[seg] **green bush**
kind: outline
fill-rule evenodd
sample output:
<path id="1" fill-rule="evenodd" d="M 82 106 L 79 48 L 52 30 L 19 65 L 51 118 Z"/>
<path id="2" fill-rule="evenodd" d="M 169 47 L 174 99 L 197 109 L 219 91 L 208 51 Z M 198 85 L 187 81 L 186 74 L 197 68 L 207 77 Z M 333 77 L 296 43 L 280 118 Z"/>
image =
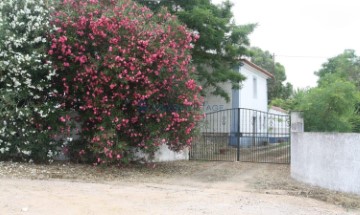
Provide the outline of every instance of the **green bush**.
<path id="1" fill-rule="evenodd" d="M 50 31 L 49 26 L 49 14 L 48 5 L 42 0 L 18 0 L 14 1 L 1 1 L 0 4 L 0 159 L 12 159 L 42 161 L 51 160 L 56 153 L 59 143 L 55 141 L 52 135 L 56 125 L 56 105 L 52 100 L 53 91 L 51 89 L 51 81 L 55 74 L 52 64 L 48 59 L 46 52 L 48 44 L 46 36 Z"/>

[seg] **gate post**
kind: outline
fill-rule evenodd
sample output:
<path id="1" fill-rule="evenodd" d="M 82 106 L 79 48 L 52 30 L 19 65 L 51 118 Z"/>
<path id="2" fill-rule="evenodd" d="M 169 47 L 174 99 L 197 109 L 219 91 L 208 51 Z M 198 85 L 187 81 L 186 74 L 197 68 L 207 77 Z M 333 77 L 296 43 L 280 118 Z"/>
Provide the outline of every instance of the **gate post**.
<path id="1" fill-rule="evenodd" d="M 296 149 L 297 147 L 297 143 L 300 141 L 294 140 L 295 138 L 298 139 L 298 133 L 303 133 L 304 131 L 304 120 L 302 114 L 302 112 L 291 112 L 291 122 L 290 127 L 291 125 L 290 132 L 290 141 L 291 147 L 290 156 L 291 160 L 290 161 L 291 165 L 291 169 L 296 165 L 296 161 L 298 156 Z"/>
<path id="2" fill-rule="evenodd" d="M 238 114 L 237 121 L 237 130 L 236 134 L 237 144 L 237 161 L 240 161 L 240 135 L 241 137 L 240 132 L 240 108 L 238 108 L 237 111 L 237 116 Z"/>
<path id="3" fill-rule="evenodd" d="M 304 132 L 304 120 L 301 114 L 303 113 L 301 112 L 291 112 L 291 125 L 290 123 L 291 129 L 290 127 L 292 133 L 293 132 Z"/>

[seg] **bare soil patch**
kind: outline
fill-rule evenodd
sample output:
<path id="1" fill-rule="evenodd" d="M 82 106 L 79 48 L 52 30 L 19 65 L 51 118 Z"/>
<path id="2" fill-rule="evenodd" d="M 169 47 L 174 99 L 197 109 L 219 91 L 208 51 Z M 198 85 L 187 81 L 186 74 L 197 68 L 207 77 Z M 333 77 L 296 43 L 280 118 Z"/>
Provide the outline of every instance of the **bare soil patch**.
<path id="1" fill-rule="evenodd" d="M 231 162 L 205 162 L 182 161 L 143 165 L 132 165 L 121 167 L 90 166 L 86 165 L 58 163 L 47 165 L 39 165 L 23 163 L 0 162 L 0 214 L 49 214 L 49 209 L 56 209 L 60 213 L 51 212 L 55 214 L 125 214 L 129 213 L 140 214 L 234 214 L 239 211 L 245 214 L 360 214 L 360 196 L 326 190 L 300 183 L 290 178 L 290 165 L 263 164 Z M 17 198 L 19 205 L 10 198 Z"/>

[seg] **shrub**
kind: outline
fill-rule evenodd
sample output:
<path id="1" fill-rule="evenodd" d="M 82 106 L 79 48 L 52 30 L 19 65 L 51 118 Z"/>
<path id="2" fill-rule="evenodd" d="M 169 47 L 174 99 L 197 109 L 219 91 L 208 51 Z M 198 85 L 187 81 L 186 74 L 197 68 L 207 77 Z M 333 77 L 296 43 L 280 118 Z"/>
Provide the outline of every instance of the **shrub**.
<path id="1" fill-rule="evenodd" d="M 0 159 L 20 159 L 27 160 L 31 158 L 37 161 L 45 161 L 52 158 L 56 152 L 57 142 L 53 140 L 51 136 L 54 129 L 57 109 L 51 99 L 53 92 L 51 89 L 51 81 L 55 74 L 52 64 L 48 59 L 46 52 L 48 44 L 46 36 L 50 30 L 48 5 L 42 0 L 17 0 L 15 1 L 1 1 L 0 4 Z"/>
<path id="2" fill-rule="evenodd" d="M 88 149 L 95 154 L 98 163 L 123 161 L 127 160 L 127 156 L 134 148 L 149 152 L 154 152 L 160 144 L 166 143 L 172 150 L 180 150 L 191 144 L 197 122 L 203 117 L 200 112 L 201 100 L 199 93 L 201 89 L 192 78 L 194 70 L 190 66 L 191 58 L 189 51 L 197 37 L 192 34 L 165 10 L 161 10 L 159 14 L 153 14 L 148 8 L 140 6 L 128 0 L 115 1 L 79 0 L 63 0 L 54 14 L 51 23 L 58 29 L 51 34 L 51 47 L 48 52 L 52 57 L 57 73 L 58 100 L 64 110 L 79 112 L 78 123 L 81 123 L 80 137 L 87 142 L 82 150 L 77 149 L 81 155 Z M 60 118 L 61 122 L 65 123 L 76 120 L 68 115 Z"/>
<path id="3" fill-rule="evenodd" d="M 304 113 L 304 119 L 305 131 L 324 132 L 351 132 L 356 121 L 357 116 L 354 110 L 355 105 L 359 99 L 359 93 L 353 83 L 339 79 L 332 75 L 328 75 L 326 82 L 324 80 L 323 84 L 315 88 L 310 89 L 307 94 L 305 94 L 299 102 L 298 108 Z"/>

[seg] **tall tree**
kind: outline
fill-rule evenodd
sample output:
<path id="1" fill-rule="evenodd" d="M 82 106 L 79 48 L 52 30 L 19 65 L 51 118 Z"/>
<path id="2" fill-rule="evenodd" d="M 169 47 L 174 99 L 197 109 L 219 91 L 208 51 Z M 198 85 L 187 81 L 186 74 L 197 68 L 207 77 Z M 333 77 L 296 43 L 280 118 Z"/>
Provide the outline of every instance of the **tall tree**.
<path id="1" fill-rule="evenodd" d="M 356 86 L 358 93 L 360 90 L 360 57 L 356 55 L 355 50 L 347 49 L 349 50 L 344 50 L 344 52 L 332 58 L 328 59 L 328 61 L 322 65 L 322 68 L 318 71 L 314 73 L 319 76 L 318 85 L 323 86 L 330 84 L 333 79 L 337 79 L 351 82 Z M 360 98 L 358 98 L 357 102 L 351 106 L 356 114 L 350 120 L 353 127 L 352 132 L 360 132 Z"/>
<path id="2" fill-rule="evenodd" d="M 310 89 L 297 90 L 288 100 L 278 99 L 273 100 L 272 104 L 280 106 L 288 110 L 295 110 L 303 112 L 305 128 L 306 131 L 318 131 L 355 132 L 360 132 L 360 82 L 359 56 L 358 58 L 353 50 L 345 50 L 344 53 L 329 59 L 318 72 L 314 73 L 319 76 L 318 86 Z"/>
<path id="3" fill-rule="evenodd" d="M 268 51 L 264 51 L 259 48 L 255 47 L 251 49 L 251 61 L 270 72 L 270 73 L 274 75 L 274 79 L 268 79 L 268 96 L 269 102 L 275 99 L 287 99 L 291 96 L 293 89 L 292 83 L 283 83 L 286 79 L 286 75 L 284 66 L 279 63 L 274 61 L 273 55 Z"/>
<path id="4" fill-rule="evenodd" d="M 219 85 L 221 83 L 230 82 L 235 89 L 240 87 L 242 81 L 246 78 L 233 69 L 238 65 L 238 61 L 241 56 L 247 56 L 249 53 L 247 46 L 249 46 L 249 35 L 255 28 L 256 24 L 240 25 L 236 25 L 233 20 L 233 15 L 231 11 L 233 5 L 228 0 L 219 5 L 215 5 L 209 0 L 162 0 L 158 1 L 148 0 L 136 0 L 152 9 L 154 11 L 159 11 L 161 7 L 167 7 L 170 12 L 178 17 L 181 22 L 187 25 L 187 27 L 200 35 L 199 40 L 194 45 L 192 52 L 192 56 L 193 62 L 196 66 L 196 72 L 198 80 L 206 91 L 223 97 L 228 101 L 230 97 Z"/>
<path id="5" fill-rule="evenodd" d="M 319 81 L 317 82 L 321 85 L 323 81 L 327 79 L 327 75 L 329 74 L 333 74 L 345 80 L 347 80 L 355 84 L 358 89 L 360 90 L 360 57 L 356 55 L 355 51 L 353 50 L 345 50 L 343 53 L 332 58 L 328 59 L 328 61 L 322 65 L 322 68 L 318 71 L 314 73 L 318 76 L 319 76 Z"/>

